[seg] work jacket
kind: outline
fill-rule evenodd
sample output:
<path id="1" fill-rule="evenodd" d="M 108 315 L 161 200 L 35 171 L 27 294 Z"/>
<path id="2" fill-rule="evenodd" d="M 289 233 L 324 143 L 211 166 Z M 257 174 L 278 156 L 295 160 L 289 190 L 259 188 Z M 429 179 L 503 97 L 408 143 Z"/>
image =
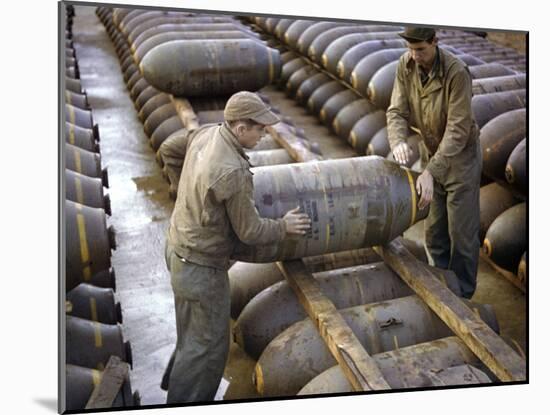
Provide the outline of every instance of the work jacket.
<path id="1" fill-rule="evenodd" d="M 410 52 L 404 53 L 399 60 L 390 105 L 387 111 L 387 123 L 388 139 L 392 149 L 400 143 L 406 141 L 412 130 L 420 134 L 428 160 L 426 167 L 436 181 L 442 184 L 449 180 L 461 180 L 461 177 L 448 177 L 451 172 L 458 171 L 458 175 L 467 174 L 467 163 L 482 163 L 473 146 L 479 146 L 479 129 L 473 116 L 471 104 L 472 98 L 472 86 L 471 77 L 466 65 L 460 60 L 445 50 L 438 48 L 439 63 L 423 87 L 421 80 L 421 69 L 413 60 Z M 460 168 L 451 169 L 453 164 Z"/>
<path id="2" fill-rule="evenodd" d="M 259 245 L 280 242 L 285 236 L 285 225 L 282 219 L 274 220 L 260 217 L 253 200 L 253 182 L 248 159 L 243 148 L 227 125 L 227 124 L 205 126 L 191 132 L 178 189 L 177 198 L 171 220 L 168 236 L 169 242 L 179 256 L 190 262 L 222 269 L 229 268 L 229 259 L 238 240 L 249 245 Z"/>

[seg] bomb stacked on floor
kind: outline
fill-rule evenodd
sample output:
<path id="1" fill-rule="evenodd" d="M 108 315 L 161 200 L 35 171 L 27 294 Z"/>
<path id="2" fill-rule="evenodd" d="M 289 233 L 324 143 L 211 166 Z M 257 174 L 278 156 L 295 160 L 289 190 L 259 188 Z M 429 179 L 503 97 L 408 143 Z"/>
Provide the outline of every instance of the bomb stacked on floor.
<path id="1" fill-rule="evenodd" d="M 406 42 L 395 34 L 402 28 L 395 26 L 374 26 L 322 21 L 250 17 L 250 21 L 283 43 L 288 50 L 280 55 L 283 65 L 278 85 L 286 91 L 287 95 L 303 105 L 335 134 L 349 143 L 360 154 L 375 154 L 392 159 L 387 136 L 385 112 L 389 104 L 398 59 L 406 50 Z M 517 71 L 524 69 L 525 57 L 515 52 L 502 48 L 475 34 L 454 30 L 438 30 L 440 46 L 449 50 L 468 65 L 473 79 L 473 112 L 481 131 L 481 140 L 484 158 L 483 183 L 494 181 L 505 185 L 515 196 L 508 195 L 501 203 L 494 199 L 501 196 L 504 190 L 493 191 L 499 185 L 493 184 L 481 193 L 481 241 L 489 258 L 501 267 L 517 272 L 520 255 L 526 250 L 526 207 L 518 206 L 495 224 L 495 228 L 485 237 L 489 226 L 498 215 L 510 207 L 508 200 L 526 200 L 527 180 L 525 157 L 526 151 L 526 75 Z M 414 152 L 408 166 L 420 170 L 418 146 L 419 136 L 413 133 L 408 140 Z M 520 280 L 525 281 L 525 254 L 519 267 Z M 496 205 L 504 208 L 496 212 Z"/>
<path id="2" fill-rule="evenodd" d="M 99 151 L 99 130 L 93 119 L 86 92 L 81 87 L 75 50 L 71 38 L 67 38 L 65 50 L 67 63 L 65 99 L 65 175 L 66 287 L 66 409 L 71 410 L 81 410 L 85 407 L 94 389 L 102 379 L 104 368 L 112 354 L 131 364 L 132 360 L 130 343 L 123 340 L 121 323 L 122 319 L 120 303 L 115 302 L 115 275 L 111 265 L 111 250 L 116 248 L 114 229 L 107 226 L 107 215 L 112 215 L 109 195 L 104 193 L 104 186 L 108 187 L 107 169 L 102 169 Z M 132 393 L 129 379 L 127 379 L 113 402 L 113 407 L 119 407 L 139 405 L 139 392 Z M 74 8 L 67 5 L 68 34 L 71 32 Z"/>
<path id="3" fill-rule="evenodd" d="M 144 128 L 170 186 L 170 195 L 174 199 L 185 152 L 187 131 L 202 124 L 222 122 L 225 102 L 232 93 L 241 90 L 256 90 L 276 79 L 280 70 L 279 52 L 260 39 L 259 35 L 233 17 L 176 12 L 157 12 L 135 9 L 118 9 L 98 8 L 97 13 L 110 35 L 120 60 L 124 77 Z M 253 165 L 281 164 L 294 162 L 289 155 L 268 134 L 249 155 Z M 281 116 L 284 133 L 302 141 L 306 147 L 316 149 L 307 140 L 302 130 L 295 128 L 290 118 Z M 184 123 L 174 103 L 176 97 L 184 97 L 188 100 L 191 117 Z M 262 99 L 269 101 L 266 96 L 261 95 Z"/>

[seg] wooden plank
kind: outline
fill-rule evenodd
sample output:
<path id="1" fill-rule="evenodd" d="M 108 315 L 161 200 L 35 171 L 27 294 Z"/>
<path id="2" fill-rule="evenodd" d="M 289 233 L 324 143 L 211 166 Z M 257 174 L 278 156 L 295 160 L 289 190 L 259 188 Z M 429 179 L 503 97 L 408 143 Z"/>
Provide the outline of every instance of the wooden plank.
<path id="1" fill-rule="evenodd" d="M 197 129 L 200 125 L 199 120 L 190 103 L 187 98 L 177 98 L 171 94 L 171 99 L 176 108 L 176 110 L 185 128 L 188 130 Z"/>
<path id="2" fill-rule="evenodd" d="M 266 127 L 266 130 L 281 147 L 283 147 L 296 162 L 304 162 L 322 160 L 323 158 L 310 150 L 308 141 L 295 135 L 282 123 L 279 123 L 272 126 Z"/>
<path id="3" fill-rule="evenodd" d="M 94 389 L 84 409 L 89 409 L 110 408 L 112 405 L 124 382 L 128 377 L 129 367 L 128 363 L 124 362 L 117 356 L 111 356 L 103 373 L 100 382 Z"/>
<path id="4" fill-rule="evenodd" d="M 311 319 L 317 327 L 321 336 L 336 359 L 355 391 L 385 390 L 391 389 L 375 362 L 363 347 L 331 301 L 325 297 L 316 281 L 301 260 L 296 260 L 276 263 L 297 295 L 299 300 Z"/>
<path id="5" fill-rule="evenodd" d="M 526 291 L 525 283 L 521 281 L 517 275 L 507 270 L 502 268 L 495 263 L 480 249 L 480 257 L 484 260 L 494 269 L 502 276 L 525 294 Z"/>
<path id="6" fill-rule="evenodd" d="M 526 362 L 499 336 L 488 326 L 442 283 L 426 264 L 419 261 L 403 247 L 400 237 L 383 247 L 375 247 L 375 251 L 381 256 L 386 264 L 396 272 L 457 336 L 461 338 L 477 357 L 502 381 L 526 381 Z"/>

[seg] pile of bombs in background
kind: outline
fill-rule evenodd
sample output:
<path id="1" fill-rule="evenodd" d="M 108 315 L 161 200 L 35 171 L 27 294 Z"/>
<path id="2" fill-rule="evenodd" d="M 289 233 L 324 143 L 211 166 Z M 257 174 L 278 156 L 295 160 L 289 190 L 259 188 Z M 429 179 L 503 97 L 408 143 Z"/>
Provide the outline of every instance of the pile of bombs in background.
<path id="1" fill-rule="evenodd" d="M 406 43 L 396 35 L 401 27 L 306 20 L 258 18 L 111 8 L 99 7 L 96 12 L 112 40 L 120 60 L 122 73 L 159 163 L 181 163 L 185 153 L 184 137 L 189 128 L 210 122 L 221 122 L 226 98 L 234 91 L 234 83 L 244 90 L 256 91 L 269 84 L 276 84 L 322 122 L 335 136 L 348 142 L 359 155 L 375 155 L 391 158 L 387 139 L 385 111 L 388 106 L 398 57 L 406 50 Z M 329 299 L 333 301 L 368 352 L 374 356 L 390 386 L 397 388 L 454 384 L 491 382 L 491 374 L 462 342 L 453 335 L 370 248 L 303 259 Z M 525 197 L 525 162 L 518 161 L 525 153 L 525 57 L 512 50 L 499 47 L 476 34 L 455 30 L 440 30 L 440 44 L 468 64 L 474 80 L 474 114 L 482 130 L 482 143 L 487 166 L 482 191 L 482 209 L 491 209 L 491 218 L 482 211 L 483 233 L 480 238 L 487 241 L 487 255 L 496 262 L 500 251 L 514 272 L 525 249 Z M 235 320 L 234 338 L 257 363 L 254 379 L 258 392 L 265 396 L 347 391 L 350 387 L 318 336 L 275 264 L 236 263 L 230 269 L 232 316 Z M 490 306 L 468 302 L 497 333 L 498 323 Z M 299 139 L 312 150 L 316 147 L 283 115 L 283 131 Z M 177 97 L 186 98 L 196 116 L 194 120 L 182 120 Z M 281 150 L 269 136 L 264 138 L 254 152 Z M 416 154 L 408 167 L 418 169 L 418 136 L 413 135 L 408 139 Z M 441 272 L 441 277 L 454 292 L 459 293 L 455 275 Z M 163 143 L 181 143 L 181 154 L 162 153 Z M 418 364 L 415 374 L 398 362 L 405 355 Z M 427 261 L 422 248 L 409 241 L 407 246 L 420 260 Z M 517 228 L 504 230 L 512 221 L 501 216 L 509 213 L 512 208 Z M 384 320 L 388 324 L 365 331 L 368 322 Z M 172 193 L 179 178 L 167 176 Z M 441 368 L 436 376 L 421 367 Z M 280 163 L 292 162 L 287 153 Z"/>
<path id="2" fill-rule="evenodd" d="M 161 166 L 168 163 L 181 169 L 185 152 L 187 130 L 203 124 L 223 122 L 223 109 L 228 98 L 234 91 L 233 80 L 223 85 L 212 81 L 211 76 L 201 74 L 192 76 L 204 62 L 204 43 L 194 41 L 188 44 L 170 41 L 186 39 L 227 39 L 225 43 L 210 43 L 214 48 L 213 57 L 220 65 L 230 67 L 239 61 L 249 61 L 248 69 L 237 74 L 231 72 L 230 77 L 239 77 L 236 81 L 243 89 L 255 91 L 277 79 L 280 69 L 279 52 L 268 47 L 259 35 L 233 16 L 196 15 L 192 13 L 152 12 L 141 10 L 97 8 L 97 13 L 112 40 L 120 60 L 124 79 L 147 136 Z M 255 166 L 294 163 L 293 159 L 268 133 L 252 151 L 247 151 L 251 164 Z M 319 153 L 318 145 L 308 142 L 303 130 L 295 127 L 290 117 L 282 115 L 277 107 L 271 107 L 283 121 L 274 127 L 279 133 L 299 141 L 307 148 Z M 196 117 L 186 126 L 182 121 L 171 95 L 186 97 Z M 176 67 L 190 80 L 185 86 L 171 80 L 177 73 L 168 73 L 176 66 L 168 60 L 177 55 L 181 61 Z M 162 169 L 170 185 L 170 195 L 174 200 L 180 175 L 168 169 Z M 260 93 L 260 97 L 269 104 L 269 97 Z M 159 151 L 164 142 L 168 143 Z"/>
<path id="3" fill-rule="evenodd" d="M 103 371 L 111 356 L 117 356 L 123 361 L 132 364 L 131 345 L 123 340 L 121 306 L 115 299 L 115 275 L 111 265 L 111 250 L 116 248 L 114 229 L 107 227 L 107 215 L 111 215 L 109 195 L 104 194 L 104 186 L 108 187 L 107 171 L 101 167 L 101 158 L 99 152 L 99 128 L 94 124 L 87 96 L 80 85 L 77 55 L 72 43 L 72 30 L 75 7 L 68 5 L 66 9 L 65 52 L 66 56 L 65 81 L 65 137 L 65 172 L 66 290 L 66 409 L 76 411 L 85 407 L 94 389 L 102 379 Z M 132 393 L 129 379 L 127 377 L 113 403 L 114 407 L 139 405 L 139 392 Z"/>

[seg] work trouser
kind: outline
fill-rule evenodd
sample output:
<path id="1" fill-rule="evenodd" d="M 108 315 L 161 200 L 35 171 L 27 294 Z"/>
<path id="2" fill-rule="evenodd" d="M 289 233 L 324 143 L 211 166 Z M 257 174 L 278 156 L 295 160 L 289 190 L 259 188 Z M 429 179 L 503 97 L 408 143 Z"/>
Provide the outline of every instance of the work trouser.
<path id="1" fill-rule="evenodd" d="M 177 340 L 175 350 L 166 370 L 165 376 L 169 376 L 167 403 L 181 403 L 213 400 L 222 378 L 229 349 L 230 297 L 227 271 L 187 262 L 181 258 L 167 244 L 166 259 L 171 275 L 171 280 L 175 301 Z"/>
<path id="2" fill-rule="evenodd" d="M 479 191 L 481 172 L 481 153 L 478 140 L 477 142 L 466 147 L 461 154 L 452 159 L 445 179 L 442 184 L 434 180 L 434 193 L 430 208 L 429 214 L 425 221 L 425 242 L 428 253 L 430 264 L 442 269 L 450 269 L 457 275 L 463 297 L 472 298 L 476 288 L 479 253 L 479 224 L 480 220 Z M 427 164 L 425 147 L 421 144 L 422 165 Z"/>

